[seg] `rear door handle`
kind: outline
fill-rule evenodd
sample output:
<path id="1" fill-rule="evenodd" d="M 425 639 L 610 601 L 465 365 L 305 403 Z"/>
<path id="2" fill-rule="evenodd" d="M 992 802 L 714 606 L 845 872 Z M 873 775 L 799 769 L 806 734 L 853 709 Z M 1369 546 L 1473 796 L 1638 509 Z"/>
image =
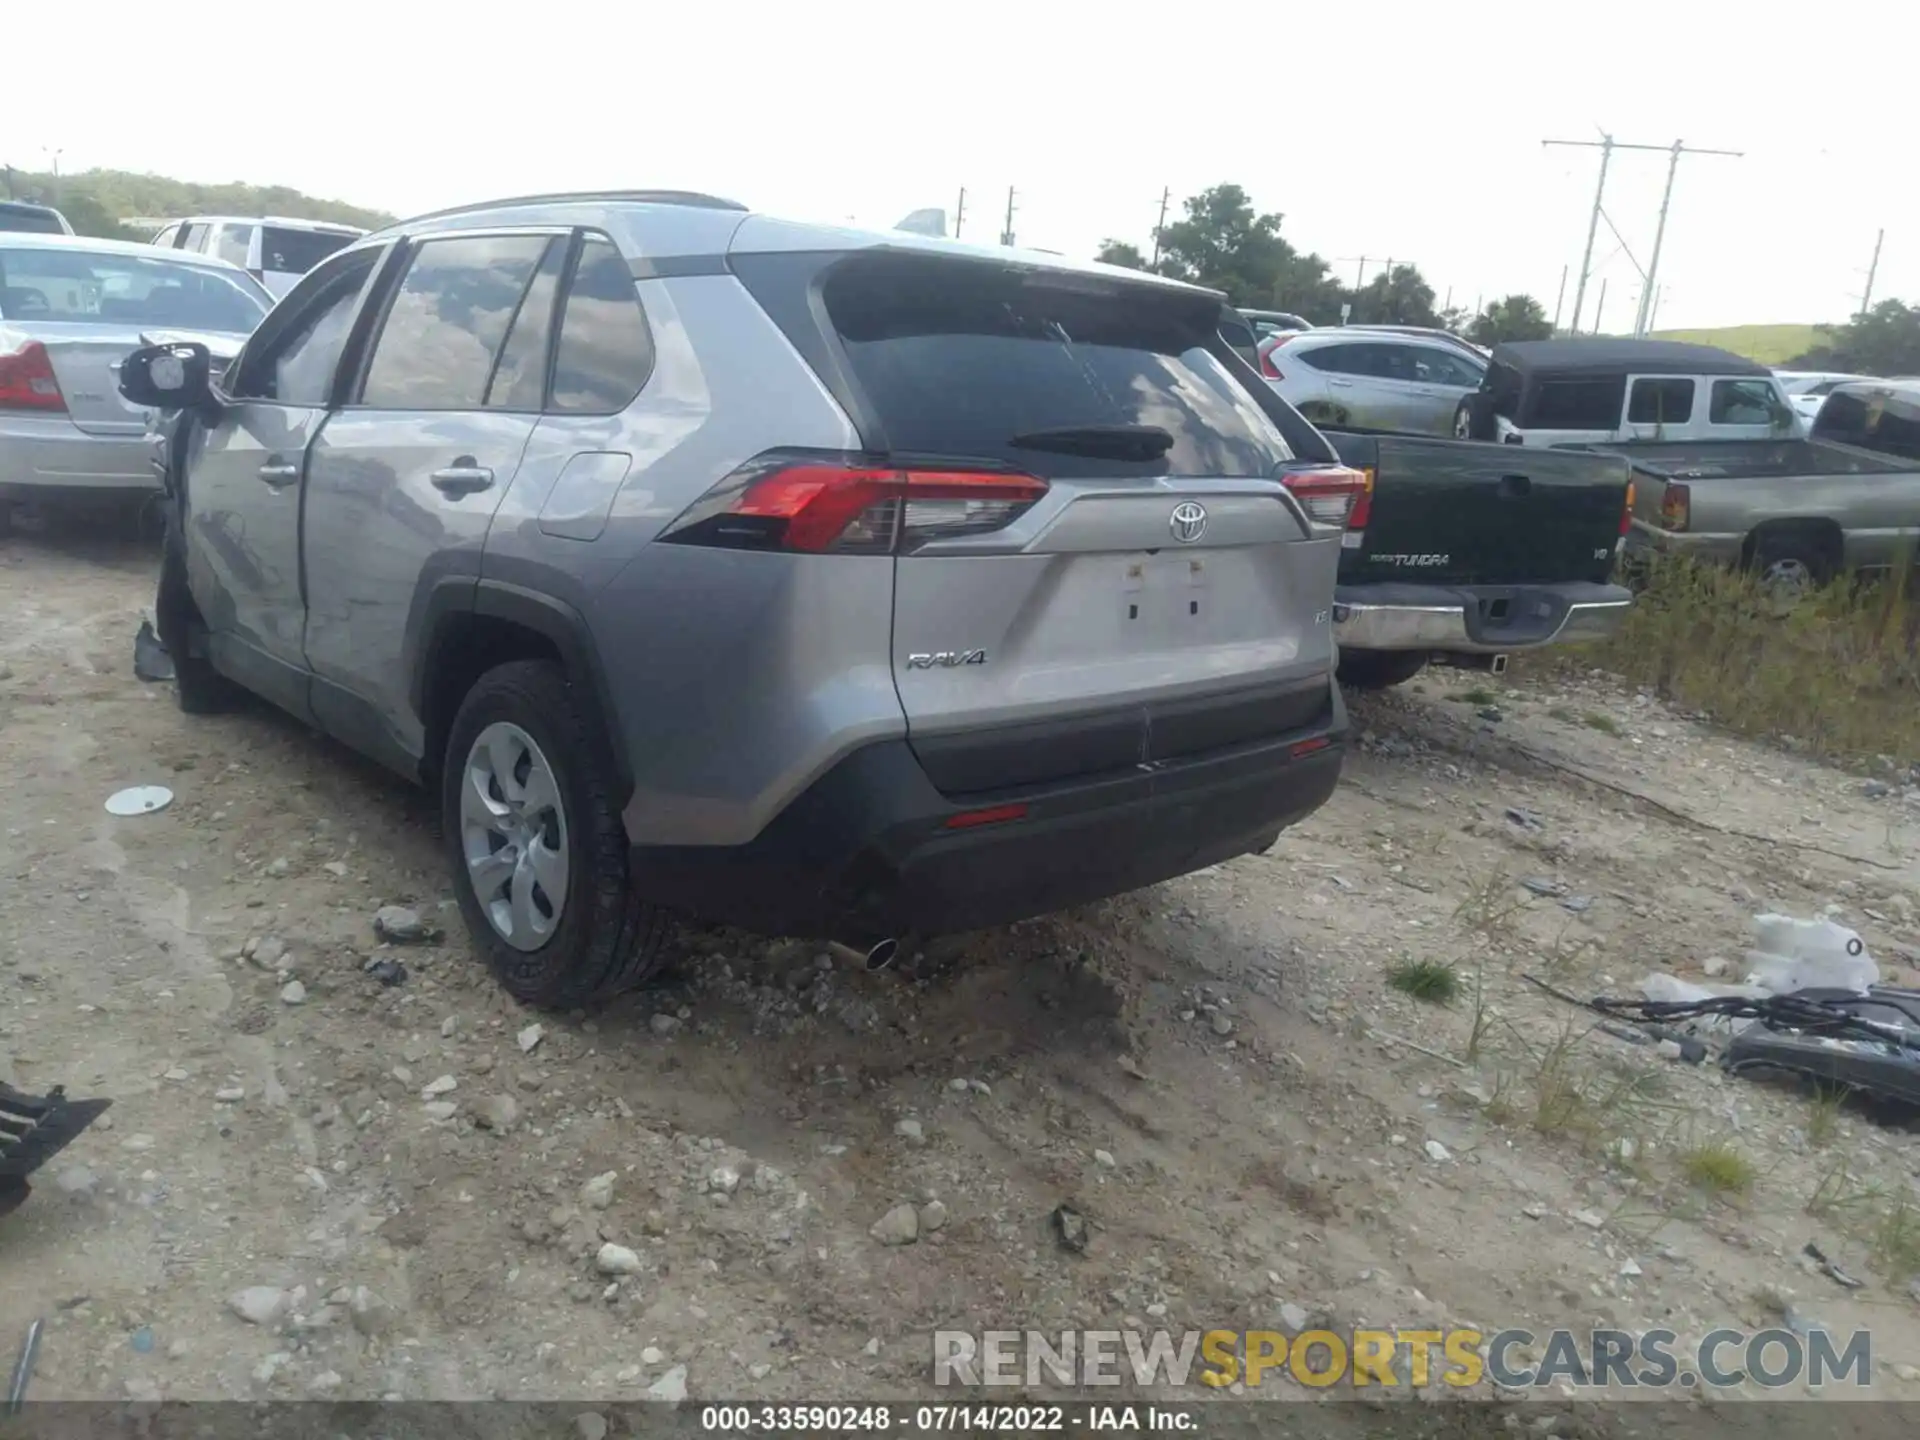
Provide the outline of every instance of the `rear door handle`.
<path id="1" fill-rule="evenodd" d="M 433 472 L 430 477 L 431 483 L 438 489 L 451 496 L 461 496 L 487 489 L 493 484 L 494 474 L 491 468 L 477 465 L 467 456 L 454 464 Z"/>
<path id="2" fill-rule="evenodd" d="M 1335 378 L 1328 381 L 1331 388 L 1350 388 L 1353 382 L 1349 380 Z"/>
<path id="3" fill-rule="evenodd" d="M 296 481 L 299 475 L 299 466 L 285 462 L 275 455 L 258 468 L 258 477 L 271 486 L 277 488 Z"/>

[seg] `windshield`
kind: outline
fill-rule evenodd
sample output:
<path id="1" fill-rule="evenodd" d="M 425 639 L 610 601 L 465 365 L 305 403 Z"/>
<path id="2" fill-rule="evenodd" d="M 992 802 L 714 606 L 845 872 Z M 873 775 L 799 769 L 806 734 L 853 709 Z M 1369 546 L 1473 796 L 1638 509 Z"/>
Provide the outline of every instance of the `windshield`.
<path id="1" fill-rule="evenodd" d="M 72 250 L 0 249 L 0 318 L 28 322 L 88 323 L 250 333 L 271 306 L 272 297 L 246 274 L 163 258 Z"/>

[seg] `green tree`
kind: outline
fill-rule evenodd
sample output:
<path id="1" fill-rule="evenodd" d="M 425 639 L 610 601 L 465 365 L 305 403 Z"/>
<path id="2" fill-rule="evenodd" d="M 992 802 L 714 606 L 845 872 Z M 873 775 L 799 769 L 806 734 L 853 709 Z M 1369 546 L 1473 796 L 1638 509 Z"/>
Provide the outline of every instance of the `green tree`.
<path id="1" fill-rule="evenodd" d="M 83 192 L 61 195 L 59 208 L 76 233 L 80 235 L 119 240 L 143 240 L 149 238 L 146 234 L 137 234 L 121 225 L 120 221 L 94 194 Z"/>
<path id="2" fill-rule="evenodd" d="M 1223 291 L 1231 303 L 1256 307 L 1270 300 L 1294 251 L 1278 234 L 1282 217 L 1277 213 L 1257 213 L 1245 191 L 1236 184 L 1220 184 L 1184 201 L 1185 218 L 1166 226 L 1161 233 L 1161 273 Z"/>
<path id="3" fill-rule="evenodd" d="M 1356 324 L 1391 324 L 1432 327 L 1440 327 L 1440 317 L 1435 306 L 1436 294 L 1413 265 L 1394 265 L 1390 271 L 1378 273 L 1361 288 L 1351 293 L 1352 312 L 1351 321 Z"/>
<path id="4" fill-rule="evenodd" d="M 180 217 L 196 214 L 271 215 L 331 221 L 374 230 L 392 222 L 393 216 L 340 201 L 315 198 L 285 186 L 257 186 L 240 182 L 207 184 L 121 171 L 96 169 L 55 176 L 48 173 L 17 170 L 8 171 L 8 180 L 19 198 L 57 205 L 79 232 L 85 216 L 89 227 L 84 233 L 114 234 L 96 227 L 131 217 Z"/>
<path id="5" fill-rule="evenodd" d="M 1554 328 L 1542 305 L 1531 296 L 1524 294 L 1512 294 L 1490 303 L 1480 315 L 1474 318 L 1467 332 L 1468 338 L 1478 344 L 1489 347 L 1504 342 L 1546 339 L 1551 337 Z"/>
<path id="6" fill-rule="evenodd" d="M 1882 376 L 1920 374 L 1920 309 L 1897 300 L 1885 300 L 1847 325 L 1820 327 L 1823 343 L 1788 362 L 1782 368 L 1843 371 Z"/>
<path id="7" fill-rule="evenodd" d="M 1332 275 L 1329 264 L 1317 253 L 1293 254 L 1285 261 L 1265 307 L 1296 314 L 1316 325 L 1330 325 L 1339 322 L 1340 305 L 1346 300 L 1346 291 Z"/>
<path id="8" fill-rule="evenodd" d="M 1138 247 L 1130 243 L 1107 238 L 1102 244 L 1095 257 L 1096 261 L 1142 271 L 1150 269 L 1147 260 Z"/>

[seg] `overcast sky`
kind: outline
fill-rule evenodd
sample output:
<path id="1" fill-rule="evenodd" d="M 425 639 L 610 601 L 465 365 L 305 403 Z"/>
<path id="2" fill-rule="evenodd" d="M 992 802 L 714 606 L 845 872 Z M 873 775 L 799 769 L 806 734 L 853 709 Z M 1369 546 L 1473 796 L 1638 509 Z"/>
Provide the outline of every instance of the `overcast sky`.
<path id="1" fill-rule="evenodd" d="M 78 51 L 71 11 L 24 5 L 5 25 L 10 61 L 0 99 L 0 159 L 24 168 L 114 167 L 204 181 L 275 183 L 400 213 L 525 191 L 625 185 L 706 188 L 774 213 L 887 227 L 917 207 L 953 205 L 965 185 L 967 238 L 996 236 L 1011 184 L 1019 242 L 1086 256 L 1108 235 L 1147 245 L 1163 185 L 1179 198 L 1227 180 L 1285 216 L 1284 235 L 1353 275 L 1359 256 L 1412 260 L 1455 305 L 1526 289 L 1553 312 L 1564 266 L 1569 319 L 1600 152 L 1542 147 L 1545 138 L 1691 143 L 1746 153 L 1683 159 L 1660 267 L 1660 327 L 1843 319 L 1857 304 L 1878 228 L 1888 231 L 1875 294 L 1920 302 L 1920 188 L 1910 181 L 1918 17 L 1911 5 L 1862 0 L 1835 8 L 1702 1 L 1323 5 L 1241 0 L 1182 5 L 796 0 L 653 6 L 554 0 L 504 6 L 339 0 L 251 18 L 95 0 Z M 1601 225 L 1584 318 L 1590 322 L 1604 280 L 1606 329 L 1628 326 L 1652 245 L 1666 155 L 1616 152 L 1605 205 L 1627 248 Z"/>

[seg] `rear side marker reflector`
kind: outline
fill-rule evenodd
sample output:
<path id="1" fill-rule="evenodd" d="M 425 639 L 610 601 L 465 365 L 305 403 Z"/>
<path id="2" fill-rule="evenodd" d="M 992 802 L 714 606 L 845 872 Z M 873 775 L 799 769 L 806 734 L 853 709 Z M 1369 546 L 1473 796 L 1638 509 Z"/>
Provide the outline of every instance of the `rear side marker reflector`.
<path id="1" fill-rule="evenodd" d="M 1300 742 L 1292 746 L 1289 752 L 1290 758 L 1299 758 L 1328 748 L 1332 743 L 1330 737 L 1322 736 Z"/>
<path id="2" fill-rule="evenodd" d="M 973 811 L 961 812 L 950 817 L 944 823 L 944 829 L 966 829 L 1024 819 L 1028 813 L 1028 806 L 1024 804 L 1008 804 Z"/>
<path id="3" fill-rule="evenodd" d="M 860 463 L 852 458 L 776 453 L 751 462 L 670 526 L 660 539 L 669 543 L 806 553 L 903 554 L 932 539 L 992 532 L 1004 528 L 1048 492 L 1046 481 L 1017 472 L 984 469 L 891 467 Z"/>
<path id="4" fill-rule="evenodd" d="M 1330 466 L 1282 473 L 1281 480 L 1315 526 L 1337 529 L 1347 529 L 1357 513 L 1363 525 L 1370 505 L 1371 477 L 1369 472 L 1344 467 Z"/>

